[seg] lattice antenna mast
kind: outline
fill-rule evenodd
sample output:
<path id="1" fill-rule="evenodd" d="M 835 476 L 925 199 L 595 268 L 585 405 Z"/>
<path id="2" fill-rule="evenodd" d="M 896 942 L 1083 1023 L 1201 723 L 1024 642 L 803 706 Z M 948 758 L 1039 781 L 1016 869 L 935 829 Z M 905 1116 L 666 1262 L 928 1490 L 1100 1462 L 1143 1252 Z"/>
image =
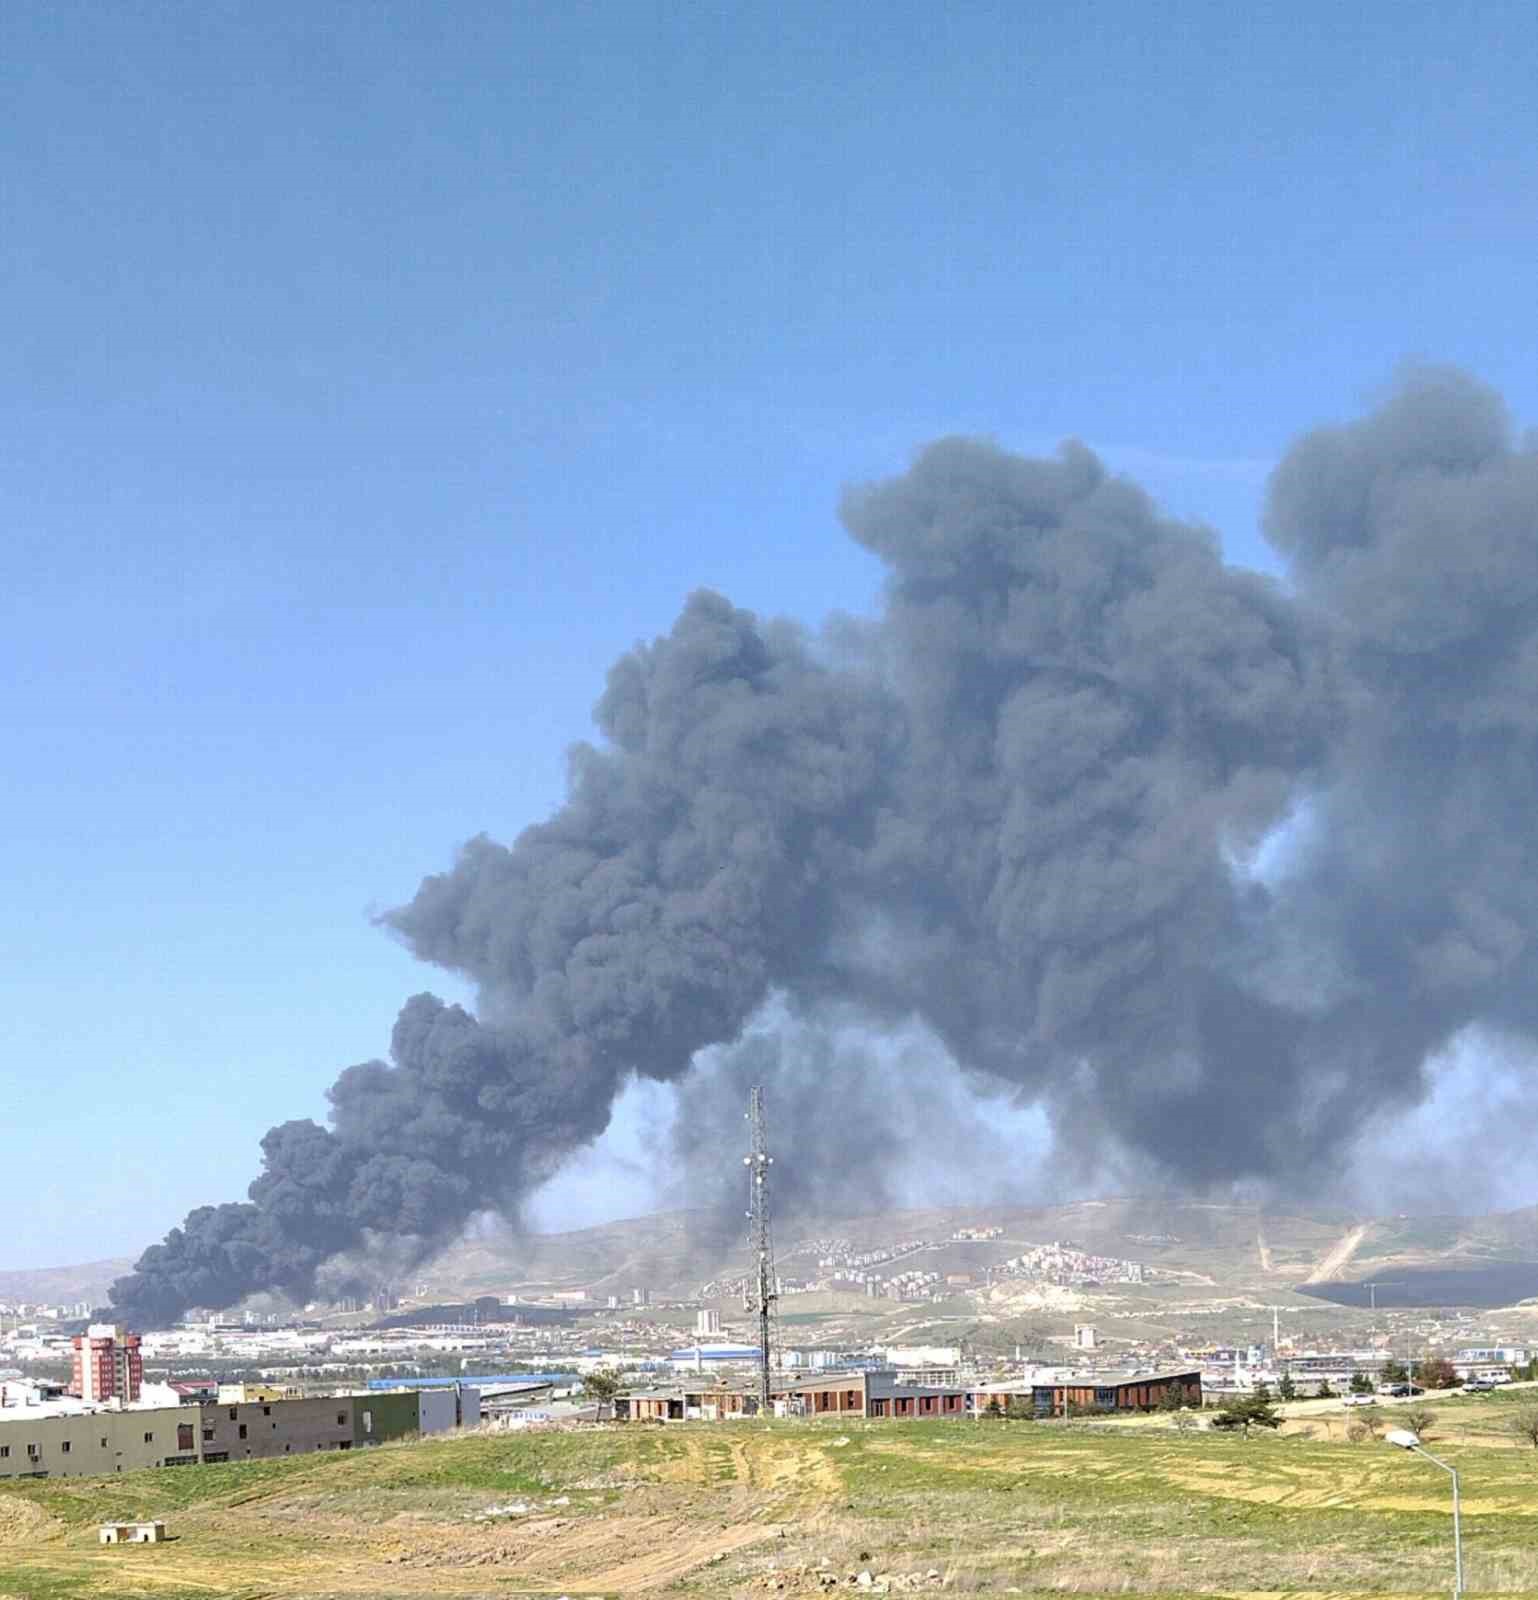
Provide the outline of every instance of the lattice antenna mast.
<path id="1" fill-rule="evenodd" d="M 750 1238 L 752 1255 L 746 1308 L 757 1316 L 761 1364 L 760 1377 L 760 1414 L 769 1416 L 771 1409 L 772 1314 L 778 1296 L 773 1254 L 767 1174 L 773 1162 L 766 1149 L 763 1089 L 755 1085 L 751 1091 L 747 1119 L 750 1124 L 750 1154 L 743 1159 L 748 1170 Z"/>

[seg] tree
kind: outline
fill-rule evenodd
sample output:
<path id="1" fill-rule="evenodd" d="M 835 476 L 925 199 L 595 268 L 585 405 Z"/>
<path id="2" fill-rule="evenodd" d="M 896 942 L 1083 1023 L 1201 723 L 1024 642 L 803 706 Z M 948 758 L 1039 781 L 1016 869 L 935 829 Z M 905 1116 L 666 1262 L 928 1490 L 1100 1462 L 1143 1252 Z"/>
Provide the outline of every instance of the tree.
<path id="1" fill-rule="evenodd" d="M 1036 1421 L 1036 1413 L 1033 1405 L 1021 1397 L 1016 1396 L 1010 1398 L 1004 1412 L 1007 1419 L 1018 1421 Z"/>
<path id="2" fill-rule="evenodd" d="M 1409 1405 L 1396 1412 L 1396 1418 L 1402 1419 L 1404 1426 L 1418 1435 L 1426 1437 L 1438 1419 L 1436 1411 L 1424 1405 Z"/>
<path id="3" fill-rule="evenodd" d="M 1322 1379 L 1316 1392 L 1316 1398 L 1327 1399 L 1335 1397 L 1335 1392 L 1331 1387 L 1327 1379 Z"/>
<path id="4" fill-rule="evenodd" d="M 1354 1372 L 1350 1380 L 1350 1392 L 1354 1394 L 1371 1394 L 1374 1390 L 1373 1380 L 1364 1372 Z"/>
<path id="5" fill-rule="evenodd" d="M 1506 1425 L 1508 1430 L 1523 1440 L 1538 1448 L 1538 1406 L 1529 1405 L 1521 1408 L 1509 1418 Z"/>
<path id="6" fill-rule="evenodd" d="M 1269 1387 L 1265 1382 L 1258 1382 L 1253 1391 L 1254 1398 L 1270 1404 L 1273 1399 Z"/>
<path id="7" fill-rule="evenodd" d="M 1296 1398 L 1296 1386 L 1289 1371 L 1284 1373 L 1279 1381 L 1278 1392 L 1279 1399 L 1285 1402 L 1290 1402 Z"/>
<path id="8" fill-rule="evenodd" d="M 616 1395 L 622 1386 L 621 1376 L 610 1368 L 589 1373 L 583 1380 L 583 1392 L 586 1397 L 599 1403 L 601 1416 L 608 1412 Z"/>
<path id="9" fill-rule="evenodd" d="M 1187 1402 L 1182 1385 L 1170 1383 L 1161 1390 L 1158 1407 L 1162 1411 L 1171 1412 L 1181 1410 Z"/>
<path id="10" fill-rule="evenodd" d="M 1422 1363 L 1419 1370 L 1420 1382 L 1429 1389 L 1451 1389 L 1457 1387 L 1461 1382 L 1451 1363 L 1443 1358 L 1433 1358 Z"/>
<path id="11" fill-rule="evenodd" d="M 991 1419 L 1001 1419 L 1004 1414 L 998 1395 L 992 1395 L 989 1399 L 984 1411 L 984 1415 Z"/>
<path id="12" fill-rule="evenodd" d="M 1407 1382 L 1409 1378 L 1409 1373 L 1406 1367 L 1393 1359 L 1384 1364 L 1382 1371 L 1382 1381 L 1387 1384 L 1401 1384 Z"/>
<path id="13" fill-rule="evenodd" d="M 1254 1426 L 1277 1429 L 1281 1420 L 1276 1414 L 1268 1398 L 1252 1395 L 1232 1398 L 1224 1403 L 1212 1420 L 1211 1426 L 1224 1431 L 1242 1430 L 1246 1438 Z"/>

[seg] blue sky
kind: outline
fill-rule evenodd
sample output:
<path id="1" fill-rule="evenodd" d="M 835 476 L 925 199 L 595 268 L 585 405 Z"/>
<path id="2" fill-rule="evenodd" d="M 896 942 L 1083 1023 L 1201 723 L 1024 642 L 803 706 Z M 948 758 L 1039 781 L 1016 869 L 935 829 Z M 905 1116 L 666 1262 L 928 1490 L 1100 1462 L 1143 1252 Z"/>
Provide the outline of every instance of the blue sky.
<path id="1" fill-rule="evenodd" d="M 423 986 L 457 994 L 369 923 L 480 829 L 506 839 L 560 800 L 564 758 L 616 653 L 665 627 L 693 585 L 808 620 L 872 606 L 879 576 L 832 515 L 842 483 L 899 470 L 921 440 L 962 429 L 1035 450 L 1077 434 L 1150 486 L 1169 510 L 1212 522 L 1235 560 L 1264 561 L 1255 526 L 1266 470 L 1296 431 L 1359 409 L 1407 357 L 1462 363 L 1503 390 L 1522 423 L 1538 419 L 1533 263 L 1538 259 L 1538 12 L 1529 4 L 1410 5 L 631 3 L 15 3 L 0 10 L 1 662 L 6 734 L 0 793 L 0 1048 L 9 1221 L 0 1267 L 136 1252 L 196 1202 L 239 1197 L 270 1122 L 319 1113 L 337 1068 L 381 1051 L 400 1000 Z"/>

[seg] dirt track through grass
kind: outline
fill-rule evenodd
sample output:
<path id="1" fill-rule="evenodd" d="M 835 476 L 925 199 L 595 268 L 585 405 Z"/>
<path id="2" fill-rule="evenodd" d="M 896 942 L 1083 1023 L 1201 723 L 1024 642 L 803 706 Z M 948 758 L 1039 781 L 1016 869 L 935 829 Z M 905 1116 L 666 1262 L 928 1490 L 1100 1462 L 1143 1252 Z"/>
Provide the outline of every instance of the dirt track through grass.
<path id="1" fill-rule="evenodd" d="M 819 1572 L 900 1572 L 955 1593 L 1444 1593 L 1451 1573 L 1447 1484 L 1427 1465 L 1384 1446 L 1268 1436 L 1250 1441 L 1150 1427 L 963 1422 L 926 1424 L 708 1424 L 472 1438 L 281 1462 L 0 1486 L 0 1596 L 263 1600 L 406 1600 L 420 1596 L 679 1594 L 725 1596 L 823 1592 Z M 1491 1592 L 1538 1590 L 1538 1454 L 1453 1440 L 1445 1446 L 1464 1474 L 1466 1554 L 1471 1589 Z M 164 1515 L 176 1541 L 159 1549 L 102 1549 L 94 1543 L 97 1520 L 124 1515 Z"/>

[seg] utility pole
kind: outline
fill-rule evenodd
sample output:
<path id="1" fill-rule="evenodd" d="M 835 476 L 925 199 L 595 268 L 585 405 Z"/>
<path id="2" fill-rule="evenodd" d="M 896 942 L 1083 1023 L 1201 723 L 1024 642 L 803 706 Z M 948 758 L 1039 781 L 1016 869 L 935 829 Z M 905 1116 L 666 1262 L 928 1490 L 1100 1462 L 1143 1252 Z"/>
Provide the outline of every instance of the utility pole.
<path id="1" fill-rule="evenodd" d="M 766 1153 L 763 1089 L 757 1085 L 751 1089 L 747 1119 L 750 1124 L 750 1154 L 743 1159 L 748 1169 L 750 1238 L 753 1260 L 750 1272 L 747 1309 L 758 1318 L 760 1360 L 760 1411 L 767 1418 L 771 1412 L 772 1308 L 778 1297 L 773 1257 L 767 1175 L 773 1159 Z"/>

